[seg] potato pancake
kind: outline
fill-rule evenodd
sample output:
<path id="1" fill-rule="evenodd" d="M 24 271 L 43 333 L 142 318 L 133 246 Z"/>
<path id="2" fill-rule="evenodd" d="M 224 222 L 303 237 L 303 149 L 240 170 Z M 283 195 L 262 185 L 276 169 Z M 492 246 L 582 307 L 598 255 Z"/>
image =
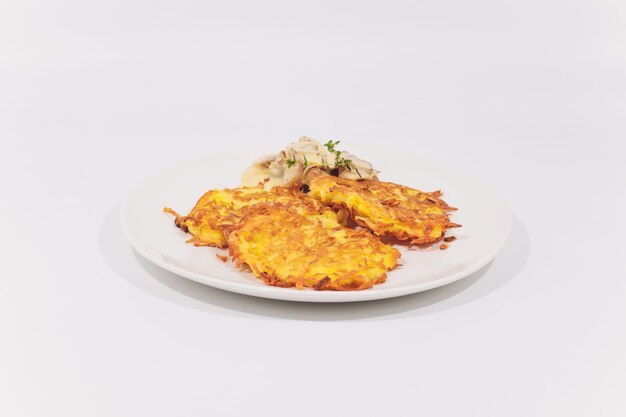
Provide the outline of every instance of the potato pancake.
<path id="1" fill-rule="evenodd" d="M 246 216 L 230 233 L 228 239 L 230 254 L 239 268 L 247 264 L 254 274 L 264 280 L 266 284 L 280 287 L 311 288 L 318 290 L 363 290 L 385 281 L 387 271 L 396 267 L 400 254 L 398 250 L 383 243 L 368 231 L 351 229 L 341 225 L 332 211 L 328 210 L 318 211 L 312 207 L 303 210 L 303 206 L 280 206 L 272 204 L 261 204 L 248 211 Z"/>
<path id="2" fill-rule="evenodd" d="M 311 197 L 318 199 L 324 204 L 337 209 L 343 208 L 350 211 L 350 217 L 359 225 L 366 227 L 379 236 L 392 236 L 399 240 L 407 241 L 411 244 L 421 245 L 434 243 L 442 239 L 447 229 L 461 226 L 450 221 L 448 212 L 455 210 L 442 200 L 440 191 L 432 192 L 424 192 L 404 186 L 392 183 L 369 180 L 356 181 L 339 178 L 327 175 L 320 175 L 310 179 L 308 185 Z"/>
<path id="3" fill-rule="evenodd" d="M 324 211 L 323 205 L 316 200 L 309 197 L 295 189 L 283 187 L 274 187 L 271 191 L 267 191 L 260 187 L 245 187 L 235 189 L 211 190 L 205 193 L 198 201 L 190 213 L 186 216 L 181 216 L 173 210 L 167 207 L 162 211 L 175 215 L 175 225 L 194 236 L 188 242 L 196 246 L 212 246 L 220 248 L 228 247 L 228 241 L 227 237 L 230 230 L 242 220 L 250 209 L 257 204 L 272 203 L 294 207 L 298 211 L 306 212 L 313 211 Z"/>

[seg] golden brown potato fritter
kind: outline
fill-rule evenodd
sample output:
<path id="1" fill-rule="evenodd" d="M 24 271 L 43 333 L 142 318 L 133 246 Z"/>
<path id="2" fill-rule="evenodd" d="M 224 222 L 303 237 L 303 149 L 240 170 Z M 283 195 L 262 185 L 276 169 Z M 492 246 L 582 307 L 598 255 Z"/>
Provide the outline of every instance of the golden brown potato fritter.
<path id="1" fill-rule="evenodd" d="M 311 179 L 308 185 L 310 189 L 309 195 L 319 200 L 325 205 L 338 209 L 344 208 L 350 211 L 350 217 L 358 224 L 369 229 L 379 236 L 392 236 L 400 240 L 419 245 L 433 243 L 442 239 L 447 229 L 461 226 L 450 221 L 448 212 L 455 210 L 442 200 L 440 191 L 432 192 L 424 192 L 404 186 L 392 183 L 369 180 L 356 181 L 339 178 L 327 175 L 322 175 Z"/>
<path id="2" fill-rule="evenodd" d="M 396 249 L 383 243 L 368 231 L 350 229 L 341 225 L 332 211 L 303 210 L 294 206 L 279 206 L 267 204 L 257 206 L 248 212 L 245 218 L 232 230 L 229 236 L 230 254 L 239 266 L 248 265 L 254 274 L 264 280 L 267 284 L 280 287 L 313 288 L 317 290 L 363 290 L 385 281 L 387 271 L 395 267 L 400 254 Z"/>
<path id="3" fill-rule="evenodd" d="M 176 216 L 175 224 L 183 230 L 193 235 L 189 242 L 196 246 L 212 246 L 220 248 L 224 248 L 228 246 L 227 236 L 231 229 L 241 221 L 246 215 L 247 211 L 257 204 L 272 203 L 292 206 L 301 211 L 320 210 L 325 209 L 319 202 L 308 197 L 295 189 L 280 187 L 274 187 L 271 191 L 267 191 L 260 187 L 246 187 L 234 189 L 212 190 L 205 193 L 198 201 L 193 209 L 187 216 L 181 216 L 169 207 L 163 210 Z"/>

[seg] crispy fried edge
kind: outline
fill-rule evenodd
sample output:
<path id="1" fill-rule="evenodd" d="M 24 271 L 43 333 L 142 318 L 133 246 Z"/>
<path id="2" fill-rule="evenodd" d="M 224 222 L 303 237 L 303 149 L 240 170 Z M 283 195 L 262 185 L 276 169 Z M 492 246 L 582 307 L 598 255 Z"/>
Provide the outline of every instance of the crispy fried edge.
<path id="1" fill-rule="evenodd" d="M 337 203 L 322 203 L 336 211 L 343 210 L 349 212 L 349 220 L 360 226 L 368 229 L 378 236 L 388 236 L 393 237 L 402 243 L 413 245 L 420 247 L 427 247 L 437 243 L 443 239 L 448 229 L 453 228 L 462 227 L 462 225 L 450 221 L 448 212 L 457 210 L 458 209 L 449 205 L 439 197 L 444 194 L 440 189 L 432 192 L 426 192 L 402 185 L 389 182 L 379 182 L 382 184 L 388 184 L 411 189 L 428 196 L 427 199 L 446 213 L 442 215 L 446 221 L 439 223 L 443 230 L 438 238 L 429 238 L 426 229 L 424 230 L 425 236 L 422 238 L 417 237 L 415 238 L 405 231 L 401 230 L 395 230 L 384 226 L 372 219 L 372 223 L 376 225 L 376 229 L 366 222 L 358 217 L 368 218 L 370 217 L 358 214 L 356 210 L 343 202 Z M 323 176 L 310 181 L 327 181 L 332 180 L 336 185 L 348 187 L 352 192 L 359 194 L 359 190 L 351 188 L 349 184 L 343 184 L 343 181 L 359 181 L 342 179 L 329 176 Z M 396 201 L 380 201 L 381 205 L 392 207 L 401 203 Z M 331 185 L 329 192 L 334 191 Z M 402 224 L 398 220 L 395 224 Z M 422 220 L 418 220 L 423 224 Z"/>
<path id="2" fill-rule="evenodd" d="M 197 247 L 205 246 L 223 249 L 228 247 L 228 237 L 233 228 L 236 224 L 223 228 L 216 228 L 209 222 L 208 226 L 212 230 L 222 234 L 223 243 L 219 244 L 211 244 L 191 233 L 185 221 L 191 221 L 197 224 L 198 219 L 191 215 L 198 209 L 198 205 L 208 193 L 216 191 L 236 191 L 242 188 L 255 188 L 253 187 L 241 187 L 232 189 L 220 189 L 208 190 L 199 198 L 189 214 L 185 216 L 181 215 L 174 210 L 168 207 L 164 207 L 162 211 L 175 216 L 174 222 L 176 226 L 192 236 L 185 242 L 192 244 Z M 293 198 L 305 205 L 319 204 L 319 209 L 323 211 L 324 205 L 318 200 L 299 192 L 302 185 L 298 183 L 288 187 L 275 187 L 271 190 L 257 189 L 261 193 L 275 193 L 277 197 L 286 197 L 290 193 Z M 243 216 L 242 220 L 245 219 L 246 211 L 252 209 L 254 206 L 262 204 L 275 204 L 279 205 L 284 204 L 273 201 L 267 202 L 258 202 L 249 206 L 239 209 L 243 211 Z M 338 212 L 338 217 L 341 224 L 345 225 L 347 221 L 347 215 L 342 216 Z M 281 192 L 286 193 L 281 195 Z"/>
<path id="3" fill-rule="evenodd" d="M 242 254 L 238 249 L 238 244 L 229 244 L 229 254 L 238 269 L 249 267 L 253 274 L 262 279 L 265 284 L 278 287 L 302 289 L 306 287 L 311 288 L 317 291 L 325 290 L 334 291 L 356 291 L 371 288 L 375 285 L 385 282 L 387 277 L 387 272 L 396 269 L 399 265 L 397 261 L 401 257 L 401 253 L 395 248 L 382 242 L 377 238 L 370 235 L 376 244 L 389 247 L 393 250 L 395 265 L 389 269 L 385 266 L 386 271 L 379 277 L 372 279 L 364 279 L 360 281 L 351 281 L 358 285 L 344 285 L 337 282 L 347 277 L 341 277 L 333 282 L 331 278 L 327 276 L 321 279 L 312 286 L 305 286 L 304 277 L 289 277 L 296 282 L 286 282 L 273 273 L 266 273 L 251 265 L 242 259 Z M 245 226 L 246 219 L 258 214 L 265 214 L 269 215 L 270 207 L 268 204 L 263 206 L 257 206 L 254 211 L 249 212 L 244 220 L 237 225 L 230 235 L 237 236 L 236 232 Z M 351 231 L 355 231 L 354 229 L 346 228 Z"/>

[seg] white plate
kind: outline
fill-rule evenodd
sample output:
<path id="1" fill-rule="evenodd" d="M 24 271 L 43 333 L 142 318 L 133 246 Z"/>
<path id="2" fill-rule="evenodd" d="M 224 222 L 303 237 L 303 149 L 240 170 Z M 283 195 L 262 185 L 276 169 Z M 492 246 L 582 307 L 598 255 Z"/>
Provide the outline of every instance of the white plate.
<path id="1" fill-rule="evenodd" d="M 222 155 L 218 158 L 210 157 L 183 164 L 150 179 L 130 194 L 124 203 L 121 212 L 123 229 L 133 248 L 140 254 L 157 265 L 179 275 L 216 288 L 249 295 L 275 299 L 312 302 L 348 302 L 389 298 L 423 291 L 444 285 L 468 276 L 491 261 L 507 239 L 511 225 L 511 216 L 507 205 L 485 185 L 440 163 L 428 159 L 394 153 L 393 159 L 381 160 L 384 156 L 379 154 L 374 158 L 376 167 L 382 171 L 381 179 L 429 191 L 442 188 L 446 202 L 460 209 L 452 214 L 452 220 L 464 226 L 449 233 L 457 237 L 446 250 L 440 250 L 438 244 L 426 249 L 398 247 L 402 254 L 401 267 L 389 273 L 385 283 L 363 291 L 341 292 L 305 290 L 267 286 L 250 273 L 238 271 L 231 262 L 223 263 L 215 254 L 227 254 L 227 250 L 204 247 L 194 247 L 184 242 L 190 236 L 175 227 L 172 217 L 160 211 L 165 205 L 186 214 L 205 191 L 214 188 L 234 187 L 238 185 L 240 173 L 249 162 L 240 155 Z"/>

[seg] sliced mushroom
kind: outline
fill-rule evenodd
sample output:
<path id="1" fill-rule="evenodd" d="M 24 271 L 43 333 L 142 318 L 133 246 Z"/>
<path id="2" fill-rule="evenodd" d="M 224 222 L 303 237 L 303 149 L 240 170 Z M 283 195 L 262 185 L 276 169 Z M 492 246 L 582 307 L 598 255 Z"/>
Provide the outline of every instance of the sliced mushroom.
<path id="1" fill-rule="evenodd" d="M 341 161 L 349 160 L 350 164 L 338 163 L 336 154 L 329 152 L 326 146 L 309 137 L 303 136 L 295 143 L 290 144 L 278 154 L 265 156 L 258 159 L 248 168 L 242 177 L 243 186 L 255 186 L 262 182 L 267 190 L 276 185 L 288 186 L 299 182 L 306 183 L 313 176 L 323 174 L 332 174 L 344 178 L 356 180 L 363 179 L 377 179 L 377 172 L 370 163 L 359 158 L 347 152 L 342 152 L 339 156 Z"/>

